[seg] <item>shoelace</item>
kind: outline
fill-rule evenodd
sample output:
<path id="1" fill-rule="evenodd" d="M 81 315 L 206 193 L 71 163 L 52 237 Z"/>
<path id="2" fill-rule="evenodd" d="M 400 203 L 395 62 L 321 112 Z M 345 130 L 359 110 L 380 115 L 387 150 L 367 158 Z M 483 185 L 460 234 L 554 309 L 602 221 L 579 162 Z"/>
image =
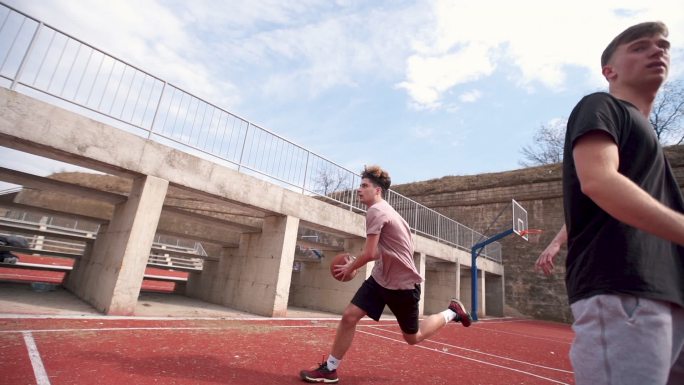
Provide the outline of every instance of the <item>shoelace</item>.
<path id="1" fill-rule="evenodd" d="M 327 361 L 324 354 L 324 356 L 322 356 L 322 358 L 321 362 L 318 368 L 318 370 L 324 370 L 329 372 L 330 371 L 327 367 Z"/>

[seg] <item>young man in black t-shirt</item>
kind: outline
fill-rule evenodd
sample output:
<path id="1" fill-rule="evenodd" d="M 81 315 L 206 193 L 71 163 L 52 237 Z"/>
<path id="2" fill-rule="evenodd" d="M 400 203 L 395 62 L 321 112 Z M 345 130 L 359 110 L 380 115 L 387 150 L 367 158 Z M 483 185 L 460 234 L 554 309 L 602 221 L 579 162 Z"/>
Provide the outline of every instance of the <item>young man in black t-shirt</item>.
<path id="1" fill-rule="evenodd" d="M 576 335 L 570 354 L 577 384 L 684 384 L 684 214 L 684 199 L 648 118 L 657 92 L 667 77 L 670 61 L 668 32 L 664 23 L 652 22 L 632 26 L 616 37 L 604 51 L 601 60 L 602 72 L 609 83 L 609 93 L 595 93 L 582 98 L 569 117 L 564 149 L 563 182 L 565 225 L 537 261 L 537 267 L 549 275 L 553 268 L 553 259 L 564 241 L 568 243 L 566 282 L 569 300 L 575 321 L 573 327 Z"/>

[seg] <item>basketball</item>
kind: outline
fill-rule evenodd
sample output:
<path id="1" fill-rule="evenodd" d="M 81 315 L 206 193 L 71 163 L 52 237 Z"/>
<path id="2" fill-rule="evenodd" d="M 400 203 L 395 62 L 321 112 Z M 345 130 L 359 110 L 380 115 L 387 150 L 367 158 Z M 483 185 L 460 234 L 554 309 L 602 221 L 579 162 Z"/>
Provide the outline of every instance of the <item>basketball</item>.
<path id="1" fill-rule="evenodd" d="M 334 270 L 336 266 L 344 266 L 347 262 L 346 256 L 347 257 L 351 255 L 348 253 L 342 253 L 335 255 L 332 260 L 330 266 L 330 272 L 333 277 L 334 278 L 340 281 L 346 282 L 354 278 L 357 272 L 355 271 L 349 275 L 343 280 L 335 276 Z"/>

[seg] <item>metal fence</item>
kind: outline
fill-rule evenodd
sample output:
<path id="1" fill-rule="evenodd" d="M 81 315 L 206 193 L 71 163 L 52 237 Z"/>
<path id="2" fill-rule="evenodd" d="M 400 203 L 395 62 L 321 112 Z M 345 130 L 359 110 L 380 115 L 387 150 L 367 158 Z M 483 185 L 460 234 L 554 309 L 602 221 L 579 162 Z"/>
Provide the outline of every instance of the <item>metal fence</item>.
<path id="1" fill-rule="evenodd" d="M 266 178 L 284 187 L 306 194 L 319 197 L 358 212 L 365 212 L 365 207 L 358 200 L 355 189 L 361 181 L 359 175 L 272 132 L 200 98 L 57 29 L 5 5 L 0 3 L 0 79 L 9 89 L 51 96 L 53 101 L 84 114 L 158 141 L 219 161 L 242 172 Z M 407 221 L 415 233 L 467 250 L 483 235 L 477 232 L 391 190 L 387 200 Z M 483 256 L 501 262 L 501 244 L 493 243 L 482 252 Z"/>

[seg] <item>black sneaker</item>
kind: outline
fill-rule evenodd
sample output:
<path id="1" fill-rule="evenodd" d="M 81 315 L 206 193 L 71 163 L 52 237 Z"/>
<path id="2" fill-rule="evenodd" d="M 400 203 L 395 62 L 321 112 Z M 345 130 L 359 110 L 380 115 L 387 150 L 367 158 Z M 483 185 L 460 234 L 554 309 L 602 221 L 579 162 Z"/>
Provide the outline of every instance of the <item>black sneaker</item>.
<path id="1" fill-rule="evenodd" d="M 300 371 L 300 378 L 306 382 L 311 383 L 327 383 L 325 384 L 337 383 L 339 380 L 337 376 L 336 370 L 329 370 L 327 367 L 327 362 L 325 361 L 316 368 L 309 370 L 304 370 Z"/>
<path id="2" fill-rule="evenodd" d="M 448 308 L 453 311 L 458 315 L 454 318 L 454 322 L 461 322 L 464 327 L 469 327 L 472 322 L 472 318 L 470 314 L 466 311 L 464 305 L 458 299 L 452 298 Z"/>

